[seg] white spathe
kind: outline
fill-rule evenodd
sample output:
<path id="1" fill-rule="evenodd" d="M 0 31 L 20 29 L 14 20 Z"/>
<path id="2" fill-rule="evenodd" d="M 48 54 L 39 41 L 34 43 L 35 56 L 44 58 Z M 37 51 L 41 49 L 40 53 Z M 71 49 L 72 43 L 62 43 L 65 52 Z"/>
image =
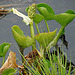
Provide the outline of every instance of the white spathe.
<path id="1" fill-rule="evenodd" d="M 31 21 L 31 19 L 27 16 L 19 12 L 17 9 L 13 8 L 11 10 L 14 14 L 18 15 L 18 16 L 23 18 L 23 22 L 27 25 L 29 25 L 29 24 Z"/>

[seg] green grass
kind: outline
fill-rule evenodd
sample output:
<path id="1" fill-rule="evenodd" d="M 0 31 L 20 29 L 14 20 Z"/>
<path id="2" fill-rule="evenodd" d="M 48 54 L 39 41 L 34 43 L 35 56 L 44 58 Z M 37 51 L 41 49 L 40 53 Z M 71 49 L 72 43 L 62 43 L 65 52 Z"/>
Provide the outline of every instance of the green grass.
<path id="1" fill-rule="evenodd" d="M 71 63 L 69 67 L 69 69 L 67 73 L 67 70 L 66 70 L 66 65 L 68 65 L 66 64 L 66 60 L 64 65 L 62 63 L 64 63 L 64 61 L 62 60 L 64 56 L 64 55 L 63 55 L 60 57 L 59 52 L 57 53 L 58 55 L 56 56 L 55 53 L 51 55 L 51 56 L 49 51 L 47 53 L 48 54 L 48 57 L 49 59 L 48 60 L 46 59 L 44 57 L 41 59 L 41 58 L 38 58 L 35 60 L 36 61 L 36 63 L 39 66 L 39 71 L 36 65 L 35 65 L 35 62 L 34 63 L 32 63 L 32 66 L 28 62 L 26 59 L 23 60 L 26 61 L 27 64 L 29 65 L 27 66 L 26 64 L 24 64 L 24 67 L 27 68 L 27 70 L 25 69 L 26 72 L 31 74 L 30 75 L 71 75 L 70 73 L 71 73 Z M 23 63 L 21 61 L 18 60 L 22 65 Z M 67 55 L 65 54 L 66 58 L 67 58 Z M 19 51 L 19 50 L 18 50 Z M 21 53 L 20 53 L 21 54 Z M 24 57 L 24 56 L 23 56 Z M 66 59 L 67 60 L 67 59 Z"/>

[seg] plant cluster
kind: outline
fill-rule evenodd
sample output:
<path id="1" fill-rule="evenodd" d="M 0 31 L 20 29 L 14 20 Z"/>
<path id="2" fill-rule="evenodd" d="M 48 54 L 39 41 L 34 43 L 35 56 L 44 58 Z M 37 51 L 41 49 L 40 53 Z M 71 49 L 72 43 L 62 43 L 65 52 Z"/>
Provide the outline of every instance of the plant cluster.
<path id="1" fill-rule="evenodd" d="M 29 25 L 30 29 L 31 37 L 27 36 L 25 36 L 23 32 L 20 28 L 19 26 L 15 25 L 12 27 L 11 26 L 12 32 L 12 34 L 19 47 L 19 51 L 21 55 L 22 59 L 22 66 L 16 64 L 16 56 L 15 53 L 11 51 L 9 54 L 9 55 L 5 63 L 4 62 L 5 56 L 10 47 L 11 44 L 9 43 L 4 43 L 0 45 L 0 57 L 3 57 L 3 65 L 1 69 L 0 68 L 0 73 L 2 73 L 2 75 L 7 74 L 7 75 L 12 74 L 12 75 L 18 70 L 16 69 L 17 70 L 13 69 L 17 67 L 20 68 L 19 74 L 28 75 L 28 73 L 32 75 L 42 75 L 40 74 L 47 75 L 70 75 L 71 70 L 72 70 L 71 68 L 72 62 L 69 63 L 68 72 L 66 71 L 67 69 L 67 58 L 66 54 L 62 52 L 60 49 L 60 47 L 58 47 L 57 43 L 60 37 L 65 34 L 65 28 L 75 17 L 75 12 L 73 10 L 69 10 L 64 13 L 56 14 L 55 13 L 52 8 L 52 7 L 47 4 L 43 3 L 36 4 L 34 3 L 26 8 L 26 12 L 28 13 L 28 16 L 25 15 L 19 12 L 17 9 L 13 8 L 8 12 L 12 12 L 20 17 L 24 18 L 23 19 L 23 22 L 27 25 Z M 56 35 L 57 28 L 52 32 L 51 33 L 48 23 L 46 22 L 51 20 L 54 20 L 58 22 L 61 26 L 61 27 L 58 33 Z M 41 33 L 38 26 L 39 24 L 42 20 L 44 20 L 47 28 L 48 32 L 43 32 Z M 32 50 L 29 54 L 24 57 L 24 52 L 25 48 L 29 47 L 32 46 Z M 34 27 L 33 22 L 34 22 L 38 33 L 37 36 L 34 32 Z M 37 50 L 36 45 L 36 40 L 39 44 L 39 50 Z M 54 50 L 51 54 L 50 50 L 53 46 L 54 48 Z M 39 14 L 35 12 L 37 11 L 35 10 L 38 10 Z M 65 54 L 65 56 L 63 55 Z M 61 59 L 60 57 L 61 55 Z M 15 62 L 13 62 L 14 60 Z M 74 67 L 74 64 L 73 65 Z"/>

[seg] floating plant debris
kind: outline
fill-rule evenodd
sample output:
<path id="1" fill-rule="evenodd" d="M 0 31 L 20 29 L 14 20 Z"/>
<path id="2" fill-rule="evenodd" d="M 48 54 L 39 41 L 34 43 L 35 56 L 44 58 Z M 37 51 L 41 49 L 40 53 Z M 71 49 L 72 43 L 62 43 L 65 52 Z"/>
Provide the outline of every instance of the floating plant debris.
<path id="1" fill-rule="evenodd" d="M 0 6 L 0 18 L 1 16 L 0 20 L 1 19 L 7 15 L 9 11 L 10 10 L 4 9 L 8 7 L 15 6 L 13 5 L 2 5 L 4 6 Z"/>

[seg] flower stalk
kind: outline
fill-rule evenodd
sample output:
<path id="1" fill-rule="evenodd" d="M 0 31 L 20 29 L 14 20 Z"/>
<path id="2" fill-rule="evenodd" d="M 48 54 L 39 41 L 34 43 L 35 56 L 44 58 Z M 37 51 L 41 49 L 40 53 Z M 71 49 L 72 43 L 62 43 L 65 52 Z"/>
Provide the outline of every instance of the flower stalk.
<path id="1" fill-rule="evenodd" d="M 31 19 L 31 21 L 29 25 L 30 26 L 31 38 L 34 38 L 34 30 L 33 23 L 33 19 Z"/>
<path id="2" fill-rule="evenodd" d="M 36 4 L 34 3 L 30 6 L 29 7 L 28 12 L 28 16 L 31 20 L 30 25 L 29 23 L 30 28 L 31 38 L 35 39 L 34 38 L 34 33 L 35 35 L 34 31 L 33 20 L 34 16 L 35 18 L 36 12 Z M 32 46 L 32 50 L 36 49 L 33 47 L 36 47 L 36 43 L 32 44 L 35 46 Z"/>

